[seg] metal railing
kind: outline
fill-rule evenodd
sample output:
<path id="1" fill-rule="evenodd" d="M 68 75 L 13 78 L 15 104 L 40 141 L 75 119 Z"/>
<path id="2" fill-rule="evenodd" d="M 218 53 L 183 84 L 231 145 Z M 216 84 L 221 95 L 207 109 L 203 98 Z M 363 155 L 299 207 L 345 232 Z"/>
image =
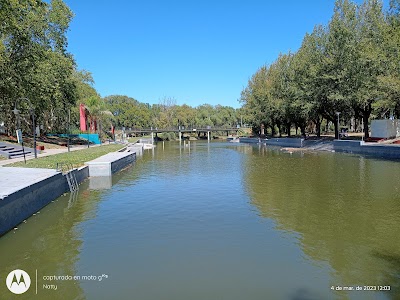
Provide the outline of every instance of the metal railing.
<path id="1" fill-rule="evenodd" d="M 56 170 L 62 172 L 62 174 L 66 177 L 70 191 L 70 192 L 74 192 L 79 190 L 79 185 L 76 178 L 75 171 L 72 164 L 70 163 L 60 162 L 62 163 L 57 163 L 56 168 Z"/>

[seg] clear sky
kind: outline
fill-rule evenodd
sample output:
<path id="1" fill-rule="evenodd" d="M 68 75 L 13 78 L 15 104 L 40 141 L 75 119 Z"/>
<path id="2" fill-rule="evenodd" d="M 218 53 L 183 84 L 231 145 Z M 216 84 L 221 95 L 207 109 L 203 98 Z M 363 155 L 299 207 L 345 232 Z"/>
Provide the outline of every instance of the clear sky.
<path id="1" fill-rule="evenodd" d="M 102 97 L 115 94 L 126 95 L 134 98 L 141 102 L 158 103 L 164 97 L 176 98 L 177 104 L 186 104 L 195 106 L 206 103 L 241 107 L 238 101 L 242 90 L 251 76 L 260 66 L 273 62 L 281 52 L 296 51 L 299 47 L 305 33 L 311 32 L 316 24 L 327 24 L 333 12 L 334 0 L 271 0 L 257 1 L 253 0 L 231 1 L 206 0 L 198 1 L 123 0 L 119 1 L 89 0 L 64 0 L 75 14 L 68 35 L 69 45 L 68 49 L 74 56 L 80 69 L 86 69 L 92 73 L 95 81 L 95 87 Z"/>

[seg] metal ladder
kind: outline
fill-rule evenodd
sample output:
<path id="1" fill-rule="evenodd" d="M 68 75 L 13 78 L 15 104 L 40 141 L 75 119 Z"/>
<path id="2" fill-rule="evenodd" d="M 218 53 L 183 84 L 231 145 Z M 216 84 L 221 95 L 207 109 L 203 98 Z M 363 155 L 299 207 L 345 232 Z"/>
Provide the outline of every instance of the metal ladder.
<path id="1" fill-rule="evenodd" d="M 61 171 L 65 176 L 67 180 L 70 191 L 70 192 L 74 192 L 79 190 L 79 186 L 77 181 L 73 166 L 71 163 L 57 163 L 56 169 L 58 170 L 56 171 Z"/>

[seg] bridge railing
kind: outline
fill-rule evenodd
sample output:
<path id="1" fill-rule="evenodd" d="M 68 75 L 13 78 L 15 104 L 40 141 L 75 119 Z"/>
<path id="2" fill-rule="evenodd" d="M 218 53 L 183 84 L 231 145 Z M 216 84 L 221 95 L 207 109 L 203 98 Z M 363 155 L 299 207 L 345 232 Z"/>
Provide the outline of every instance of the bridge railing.
<path id="1" fill-rule="evenodd" d="M 127 133 L 142 132 L 175 132 L 184 131 L 188 132 L 190 131 L 194 132 L 199 131 L 203 132 L 210 131 L 235 131 L 246 128 L 248 127 L 230 127 L 208 126 L 202 126 L 190 127 L 180 126 L 180 127 L 158 128 L 159 127 L 143 128 L 126 128 L 125 131 Z"/>

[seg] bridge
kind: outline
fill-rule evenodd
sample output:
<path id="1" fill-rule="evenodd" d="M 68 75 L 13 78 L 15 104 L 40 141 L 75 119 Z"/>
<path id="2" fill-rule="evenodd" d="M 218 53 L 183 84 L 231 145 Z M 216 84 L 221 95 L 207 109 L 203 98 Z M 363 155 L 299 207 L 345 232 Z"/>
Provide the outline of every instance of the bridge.
<path id="1" fill-rule="evenodd" d="M 205 137 L 207 135 L 208 139 L 210 139 L 210 133 L 213 132 L 225 132 L 228 136 L 230 132 L 234 132 L 237 134 L 239 130 L 243 129 L 240 127 L 233 127 L 229 128 L 215 127 L 208 126 L 205 128 L 187 128 L 183 127 L 173 128 L 165 128 L 161 129 L 157 128 L 137 129 L 133 129 L 125 130 L 124 132 L 129 136 L 133 134 L 151 134 L 153 138 L 153 134 L 163 133 L 166 132 L 172 132 L 179 133 L 179 137 L 181 140 L 181 135 L 184 133 L 193 133 L 198 135 L 199 136 L 203 133 Z"/>

